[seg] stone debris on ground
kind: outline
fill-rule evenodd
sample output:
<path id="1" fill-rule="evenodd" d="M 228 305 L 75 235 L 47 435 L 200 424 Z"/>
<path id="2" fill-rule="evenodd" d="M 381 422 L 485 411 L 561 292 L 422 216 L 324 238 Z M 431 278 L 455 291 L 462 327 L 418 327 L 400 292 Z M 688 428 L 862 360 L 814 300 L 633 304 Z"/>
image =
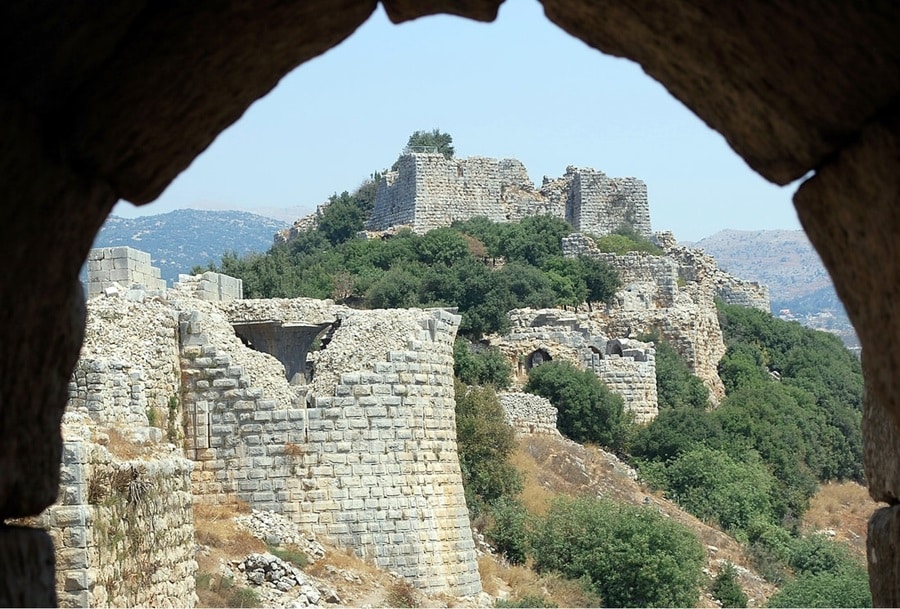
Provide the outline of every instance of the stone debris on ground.
<path id="1" fill-rule="evenodd" d="M 232 570 L 236 577 L 242 577 L 259 595 L 263 606 L 283 607 L 287 608 L 316 607 L 329 603 L 340 603 L 340 599 L 333 588 L 311 577 L 292 565 L 269 553 L 252 553 L 241 561 L 233 562 L 236 572 Z"/>
<path id="2" fill-rule="evenodd" d="M 255 509 L 249 514 L 235 517 L 235 521 L 246 529 L 257 538 L 272 546 L 295 546 L 305 553 L 309 562 L 313 562 L 325 556 L 325 549 L 316 539 L 313 533 L 303 529 L 288 518 L 273 512 Z"/>

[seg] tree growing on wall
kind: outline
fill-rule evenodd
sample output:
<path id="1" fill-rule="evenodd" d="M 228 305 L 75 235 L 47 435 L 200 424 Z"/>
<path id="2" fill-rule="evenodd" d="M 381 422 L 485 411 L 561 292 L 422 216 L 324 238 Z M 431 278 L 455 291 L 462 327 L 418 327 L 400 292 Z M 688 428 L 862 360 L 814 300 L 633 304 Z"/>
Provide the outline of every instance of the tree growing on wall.
<path id="1" fill-rule="evenodd" d="M 407 144 L 407 148 L 413 150 L 425 148 L 429 151 L 434 149 L 448 159 L 452 158 L 455 153 L 452 143 L 454 138 L 448 133 L 441 132 L 438 128 L 431 131 L 416 131 L 410 135 Z"/>

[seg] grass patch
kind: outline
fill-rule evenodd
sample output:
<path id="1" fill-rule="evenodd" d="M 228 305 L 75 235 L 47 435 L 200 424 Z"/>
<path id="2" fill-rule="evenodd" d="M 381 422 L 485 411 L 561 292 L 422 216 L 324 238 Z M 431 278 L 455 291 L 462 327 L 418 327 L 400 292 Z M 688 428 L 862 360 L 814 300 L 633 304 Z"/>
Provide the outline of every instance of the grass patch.
<path id="1" fill-rule="evenodd" d="M 387 607 L 392 607 L 404 609 L 418 608 L 419 604 L 415 589 L 410 583 L 404 580 L 399 580 L 390 586 L 385 601 Z"/>
<path id="2" fill-rule="evenodd" d="M 305 552 L 295 545 L 281 546 L 268 545 L 268 551 L 272 554 L 284 561 L 290 563 L 299 568 L 302 569 L 310 563 L 309 558 Z"/>

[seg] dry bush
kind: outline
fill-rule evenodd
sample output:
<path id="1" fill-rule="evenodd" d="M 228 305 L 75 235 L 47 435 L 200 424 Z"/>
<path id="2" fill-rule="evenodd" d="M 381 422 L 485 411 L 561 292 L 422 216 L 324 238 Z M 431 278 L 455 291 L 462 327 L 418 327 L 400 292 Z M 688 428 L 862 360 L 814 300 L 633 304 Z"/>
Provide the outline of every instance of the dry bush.
<path id="1" fill-rule="evenodd" d="M 120 459 L 127 460 L 135 459 L 146 452 L 145 448 L 133 442 L 124 434 L 116 428 L 110 428 L 105 431 L 109 439 L 106 445 L 107 450 L 114 456 Z"/>
<path id="2" fill-rule="evenodd" d="M 255 537 L 249 532 L 235 523 L 234 516 L 238 514 L 238 505 L 221 505 L 195 504 L 194 509 L 195 535 L 196 542 L 220 550 L 231 558 L 242 558 L 251 553 L 267 551 L 265 543 Z"/>
<path id="3" fill-rule="evenodd" d="M 827 529 L 835 530 L 835 539 L 847 542 L 856 555 L 864 558 L 866 554 L 865 547 L 868 521 L 874 511 L 879 507 L 878 503 L 872 500 L 864 486 L 852 482 L 832 483 L 822 484 L 816 495 L 811 499 L 809 508 L 803 518 L 803 529 L 808 532 Z"/>
<path id="4" fill-rule="evenodd" d="M 398 580 L 391 585 L 387 592 L 385 603 L 387 607 L 410 609 L 418 607 L 419 605 L 418 595 L 415 588 L 408 582 L 404 580 Z"/>
<path id="5" fill-rule="evenodd" d="M 495 559 L 488 555 L 482 555 L 477 560 L 478 568 L 483 590 L 492 596 L 496 596 L 499 590 L 498 582 L 499 576 L 499 568 Z"/>

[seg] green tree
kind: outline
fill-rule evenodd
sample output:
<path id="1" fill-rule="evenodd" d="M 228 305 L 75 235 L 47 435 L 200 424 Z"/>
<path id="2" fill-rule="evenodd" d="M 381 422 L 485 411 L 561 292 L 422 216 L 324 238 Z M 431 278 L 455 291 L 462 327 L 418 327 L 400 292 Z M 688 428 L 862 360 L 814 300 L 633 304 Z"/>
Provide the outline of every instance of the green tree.
<path id="1" fill-rule="evenodd" d="M 441 154 L 448 159 L 453 158 L 455 151 L 452 144 L 453 139 L 450 134 L 441 132 L 438 128 L 429 131 L 416 131 L 410 135 L 407 144 L 407 148 L 411 150 L 426 151 L 435 151 Z"/>
<path id="2" fill-rule="evenodd" d="M 553 502 L 547 515 L 536 524 L 532 544 L 535 566 L 540 571 L 556 571 L 574 579 L 585 578 L 591 587 L 600 594 L 607 607 L 686 607 L 695 605 L 699 595 L 699 585 L 705 556 L 698 539 L 688 528 L 666 518 L 654 510 L 589 498 L 572 499 L 562 498 Z"/>
<path id="3" fill-rule="evenodd" d="M 473 518 L 502 498 L 513 499 L 522 489 L 521 475 L 509 462 L 509 456 L 515 448 L 515 432 L 506 420 L 504 411 L 491 387 L 470 387 L 458 381 L 455 384 L 456 406 L 456 425 L 459 460 L 467 504 Z"/>
<path id="4" fill-rule="evenodd" d="M 686 363 L 668 343 L 655 337 L 656 348 L 656 373 L 658 396 L 658 405 L 660 409 L 688 407 L 698 409 L 705 409 L 709 403 L 709 390 L 698 377 L 692 374 Z"/>
<path id="5" fill-rule="evenodd" d="M 322 214 L 318 222 L 318 231 L 333 245 L 346 241 L 356 236 L 356 234 L 364 228 L 364 215 L 362 211 L 356 204 L 348 192 L 344 191 L 340 196 L 332 195 L 327 206 L 323 207 Z"/>
<path id="6" fill-rule="evenodd" d="M 611 392 L 591 371 L 581 370 L 566 362 L 550 361 L 530 369 L 525 390 L 547 398 L 558 410 L 557 425 L 561 433 L 578 442 L 594 442 L 621 453 L 625 451 L 632 426 L 632 419 L 624 410 L 624 403 L 621 397 Z"/>
<path id="7" fill-rule="evenodd" d="M 581 255 L 578 259 L 581 264 L 582 276 L 588 291 L 587 297 L 588 303 L 595 302 L 601 302 L 610 303 L 616 291 L 620 285 L 620 281 L 617 271 L 608 264 L 597 259 Z"/>
<path id="8" fill-rule="evenodd" d="M 744 531 L 753 519 L 773 520 L 773 511 L 771 497 L 775 489 L 775 481 L 771 473 L 758 461 L 737 462 L 725 452 L 703 447 L 698 447 L 679 456 L 666 470 L 668 492 L 682 507 L 703 520 L 716 522 L 722 528 L 733 533 Z"/>
<path id="9" fill-rule="evenodd" d="M 737 580 L 737 572 L 733 564 L 728 562 L 720 570 L 714 579 L 710 587 L 710 591 L 714 598 L 720 602 L 722 607 L 729 608 L 746 608 L 749 600 L 747 596 L 741 588 Z"/>
<path id="10" fill-rule="evenodd" d="M 511 384 L 512 367 L 503 355 L 496 349 L 486 349 L 473 352 L 470 343 L 462 338 L 457 338 L 454 344 L 454 374 L 459 380 L 468 385 L 491 385 L 497 389 L 505 389 Z"/>

